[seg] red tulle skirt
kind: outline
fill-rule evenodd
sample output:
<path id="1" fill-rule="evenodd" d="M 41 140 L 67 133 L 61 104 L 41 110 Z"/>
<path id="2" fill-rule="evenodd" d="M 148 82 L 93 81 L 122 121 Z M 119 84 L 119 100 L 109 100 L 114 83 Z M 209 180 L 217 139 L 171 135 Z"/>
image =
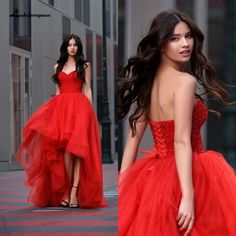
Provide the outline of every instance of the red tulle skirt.
<path id="1" fill-rule="evenodd" d="M 176 220 L 178 209 L 181 199 L 181 191 L 175 162 L 174 158 L 158 159 L 154 153 L 140 159 L 130 168 L 119 176 L 119 236 L 175 236 L 184 235 L 184 231 L 180 232 L 177 227 Z M 236 176 L 234 170 L 230 167 L 219 153 L 211 151 L 206 152 L 194 154 L 193 163 L 193 177 L 195 193 L 195 224 L 189 236 L 236 236 Z"/>
<path id="2" fill-rule="evenodd" d="M 66 173 L 64 155 L 65 151 L 72 153 L 76 158 L 80 158 L 80 177 L 78 195 L 78 200 L 80 207 L 93 208 L 107 206 L 103 194 L 101 154 L 101 147 L 98 124 L 95 112 L 86 96 L 78 92 L 73 93 L 65 93 L 58 95 L 51 99 L 43 105 L 34 113 L 26 124 L 23 130 L 23 141 L 17 154 L 17 159 L 26 171 L 27 177 L 26 184 L 31 187 L 29 199 L 35 206 L 56 206 L 60 205 L 63 195 L 71 186 Z"/>

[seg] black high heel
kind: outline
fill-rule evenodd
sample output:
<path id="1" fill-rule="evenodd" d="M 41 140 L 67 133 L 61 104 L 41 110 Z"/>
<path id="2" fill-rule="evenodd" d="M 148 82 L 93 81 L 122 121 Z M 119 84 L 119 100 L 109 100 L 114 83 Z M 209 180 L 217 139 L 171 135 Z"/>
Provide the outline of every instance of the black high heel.
<path id="1" fill-rule="evenodd" d="M 79 204 L 77 203 L 78 204 L 73 204 L 69 203 L 69 207 L 72 208 L 78 208 L 79 206 Z M 78 189 L 78 186 L 74 186 L 73 184 L 72 188 L 74 188 Z M 78 200 L 76 201 L 78 202 Z"/>
<path id="2" fill-rule="evenodd" d="M 61 206 L 64 207 L 69 207 L 69 202 L 65 201 L 67 200 L 62 200 L 60 203 Z"/>

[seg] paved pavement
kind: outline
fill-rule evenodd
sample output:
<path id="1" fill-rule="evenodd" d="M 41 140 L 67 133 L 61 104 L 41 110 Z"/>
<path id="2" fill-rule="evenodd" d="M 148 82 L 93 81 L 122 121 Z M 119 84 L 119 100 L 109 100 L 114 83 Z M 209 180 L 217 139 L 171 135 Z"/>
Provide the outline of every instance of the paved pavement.
<path id="1" fill-rule="evenodd" d="M 107 208 L 93 209 L 73 209 L 57 207 L 40 208 L 36 208 L 27 202 L 28 191 L 23 184 L 24 180 L 24 171 L 14 171 L 0 172 L 0 236 L 57 236 L 113 236 L 117 235 L 117 161 L 113 164 L 103 164 L 104 186 L 105 197 L 108 201 L 109 206 Z"/>

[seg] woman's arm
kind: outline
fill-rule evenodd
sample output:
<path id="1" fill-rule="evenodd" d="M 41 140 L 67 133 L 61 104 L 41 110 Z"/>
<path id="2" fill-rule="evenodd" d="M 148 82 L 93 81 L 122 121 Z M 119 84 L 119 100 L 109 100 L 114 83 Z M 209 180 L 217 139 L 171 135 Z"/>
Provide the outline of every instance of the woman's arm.
<path id="1" fill-rule="evenodd" d="M 59 95 L 60 93 L 60 89 L 58 85 L 56 85 L 56 95 Z"/>
<path id="2" fill-rule="evenodd" d="M 60 93 L 60 89 L 58 85 L 56 85 L 56 95 L 59 95 Z M 55 75 L 56 71 L 58 64 L 55 64 L 54 67 L 54 73 Z"/>
<path id="3" fill-rule="evenodd" d="M 85 94 L 89 100 L 91 104 L 93 104 L 92 97 L 91 81 L 92 77 L 92 72 L 90 63 L 86 63 L 87 67 L 85 70 L 85 81 L 83 89 L 84 96 Z"/>
<path id="4" fill-rule="evenodd" d="M 136 129 L 136 134 L 133 138 L 132 135 L 132 133 L 130 129 L 128 136 L 125 148 L 123 155 L 121 169 L 120 171 L 121 173 L 128 169 L 131 165 L 135 162 L 139 146 L 140 143 L 147 126 L 148 121 L 140 119 L 141 120 L 137 122 Z"/>
<path id="5" fill-rule="evenodd" d="M 193 193 L 192 176 L 192 152 L 191 141 L 192 119 L 192 115 L 195 98 L 194 93 L 195 95 L 196 82 L 194 78 L 184 78 L 178 85 L 178 87 L 174 95 L 174 118 L 175 124 L 174 141 L 175 157 L 182 193 L 182 195 L 185 196 Z"/>
<path id="6" fill-rule="evenodd" d="M 182 198 L 179 209 L 177 220 L 181 230 L 186 229 L 189 233 L 193 225 L 194 217 L 194 192 L 192 174 L 192 152 L 191 139 L 192 121 L 192 117 L 193 107 L 195 102 L 195 98 L 196 80 L 192 76 L 188 75 L 179 79 L 176 90 L 174 94 L 174 120 L 175 124 L 174 141 L 175 158 L 177 170 L 179 178 L 182 194 Z"/>

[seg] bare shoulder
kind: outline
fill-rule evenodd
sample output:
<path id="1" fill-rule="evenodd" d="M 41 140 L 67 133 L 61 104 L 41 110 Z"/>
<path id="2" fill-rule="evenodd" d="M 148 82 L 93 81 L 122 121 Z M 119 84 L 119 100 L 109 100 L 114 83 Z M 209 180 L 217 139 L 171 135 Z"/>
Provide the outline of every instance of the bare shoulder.
<path id="1" fill-rule="evenodd" d="M 90 62 L 86 62 L 85 65 L 86 70 L 87 69 L 91 69 L 91 65 Z"/>
<path id="2" fill-rule="evenodd" d="M 177 89 L 186 88 L 184 89 L 190 88 L 188 89 L 192 88 L 196 88 L 197 82 L 196 78 L 190 74 L 189 73 L 185 73 L 181 72 L 179 73 L 178 74 L 178 78 L 176 80 L 176 87 Z"/>
<path id="3" fill-rule="evenodd" d="M 54 66 L 54 72 L 56 72 L 58 65 L 58 64 L 57 62 Z"/>
<path id="4" fill-rule="evenodd" d="M 176 102 L 178 99 L 179 103 L 183 103 L 186 101 L 184 100 L 194 101 L 194 97 L 195 97 L 197 81 L 195 77 L 187 73 L 183 73 L 181 72 L 176 79 L 174 91 L 174 95 Z"/>

